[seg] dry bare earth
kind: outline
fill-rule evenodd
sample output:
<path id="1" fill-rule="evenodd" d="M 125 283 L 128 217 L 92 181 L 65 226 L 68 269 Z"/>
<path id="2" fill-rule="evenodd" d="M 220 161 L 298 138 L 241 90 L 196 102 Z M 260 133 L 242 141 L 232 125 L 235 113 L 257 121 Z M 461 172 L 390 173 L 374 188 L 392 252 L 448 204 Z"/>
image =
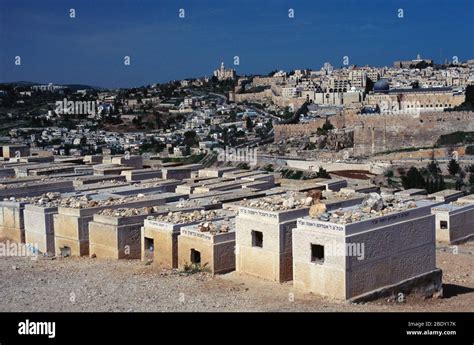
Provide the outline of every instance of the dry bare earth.
<path id="1" fill-rule="evenodd" d="M 0 311 L 199 311 L 470 311 L 474 311 L 474 243 L 459 245 L 459 254 L 453 254 L 449 248 L 437 251 L 438 266 L 443 270 L 443 276 L 445 299 L 424 299 L 409 296 L 404 304 L 387 300 L 381 300 L 364 304 L 352 304 L 341 301 L 336 301 L 310 294 L 293 293 L 292 283 L 279 284 L 233 273 L 221 276 L 212 277 L 204 273 L 188 275 L 173 271 L 162 270 L 139 261 L 113 261 L 85 258 L 60 258 L 52 259 L 40 258 L 35 261 L 25 257 L 0 257 Z"/>

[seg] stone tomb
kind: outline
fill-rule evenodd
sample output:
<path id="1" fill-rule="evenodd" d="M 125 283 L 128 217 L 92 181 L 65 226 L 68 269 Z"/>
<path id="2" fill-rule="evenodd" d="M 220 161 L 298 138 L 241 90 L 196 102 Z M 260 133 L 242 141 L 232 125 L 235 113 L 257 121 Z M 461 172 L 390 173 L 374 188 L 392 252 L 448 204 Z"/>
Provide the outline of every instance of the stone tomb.
<path id="1" fill-rule="evenodd" d="M 464 203 L 466 204 L 456 203 L 453 203 L 445 205 L 439 206 L 432 208 L 432 214 L 434 214 L 436 218 L 436 241 L 445 242 L 451 244 L 461 243 L 474 238 L 474 204 Z"/>
<path id="2" fill-rule="evenodd" d="M 142 261 L 152 260 L 155 265 L 165 268 L 178 268 L 178 238 L 181 228 L 185 226 L 197 224 L 205 221 L 221 219 L 232 216 L 234 213 L 222 210 L 213 210 L 211 211 L 195 211 L 186 213 L 181 216 L 165 217 L 160 217 L 153 219 L 145 219 L 142 231 Z"/>
<path id="3" fill-rule="evenodd" d="M 457 200 L 458 203 L 469 204 L 474 204 L 474 194 L 469 194 L 471 195 L 467 195 L 458 199 Z"/>
<path id="4" fill-rule="evenodd" d="M 73 181 L 73 186 L 78 187 L 90 184 L 96 184 L 102 182 L 110 182 L 114 181 L 119 182 L 125 182 L 126 180 L 125 176 L 120 175 L 98 176 L 88 175 L 90 176 L 85 176 L 75 177 Z"/>
<path id="5" fill-rule="evenodd" d="M 345 187 L 340 189 L 341 192 L 346 193 L 369 193 L 376 192 L 378 193 L 380 188 L 374 185 L 360 185 L 358 186 L 351 186 Z"/>
<path id="6" fill-rule="evenodd" d="M 340 208 L 348 207 L 360 204 L 363 202 L 367 195 L 360 193 L 350 193 L 352 192 L 347 193 L 341 192 L 323 191 L 322 196 L 323 194 L 323 198 L 319 201 L 323 204 L 325 204 L 327 210 L 330 211 Z"/>
<path id="7" fill-rule="evenodd" d="M 43 181 L 35 181 L 23 183 L 24 182 L 15 183 L 6 185 L 2 185 L 0 189 L 0 198 L 12 197 L 19 198 L 17 197 L 37 196 L 45 193 L 52 192 L 56 192 L 65 193 L 74 191 L 73 180 L 60 180 L 52 181 L 50 178 L 49 180 Z"/>
<path id="8" fill-rule="evenodd" d="M 426 295 L 432 295 L 441 292 L 441 272 L 436 268 L 435 251 L 435 217 L 429 213 L 434 204 L 428 201 L 417 201 L 402 210 L 385 214 L 362 211 L 360 206 L 354 206 L 341 211 L 363 215 L 360 220 L 344 224 L 344 217 L 339 216 L 340 222 L 328 221 L 306 217 L 298 219 L 297 226 L 293 231 L 293 282 L 296 289 L 337 299 L 368 300 L 386 295 L 396 295 L 400 292 L 405 293 L 418 289 Z"/>
<path id="9" fill-rule="evenodd" d="M 61 198 L 76 197 L 80 197 L 82 194 L 68 193 L 63 194 L 55 193 L 47 193 L 42 196 L 18 198 L 18 201 L 6 201 L 0 202 L 0 229 L 5 228 L 7 237 L 17 242 L 36 243 L 40 252 L 45 252 L 54 253 L 54 238 L 54 229 L 53 216 L 57 211 L 57 206 Z M 87 193 L 89 198 L 96 198 L 97 194 L 91 193 Z"/>
<path id="10" fill-rule="evenodd" d="M 24 219 L 25 237 L 26 243 L 36 244 L 40 253 L 46 253 L 55 254 L 54 237 L 54 215 L 58 212 L 58 207 L 55 206 L 49 207 L 39 205 L 29 204 L 25 206 L 24 213 Z"/>
<path id="11" fill-rule="evenodd" d="M 232 218 L 202 223 L 197 225 L 187 226 L 181 228 L 181 232 L 178 238 L 178 268 L 184 269 L 191 264 L 198 265 L 204 270 L 208 270 L 213 274 L 217 274 L 226 273 L 235 270 L 235 218 Z"/>
<path id="12" fill-rule="evenodd" d="M 95 192 L 97 193 L 102 192 L 106 192 L 110 191 L 111 188 L 115 188 L 123 186 L 128 186 L 128 183 L 124 182 L 116 181 L 102 181 L 104 182 L 100 182 L 91 184 L 86 184 L 78 186 L 75 187 L 75 191 L 78 192 L 82 193 L 87 192 Z"/>
<path id="13" fill-rule="evenodd" d="M 242 179 L 242 178 L 254 176 L 264 174 L 269 174 L 265 171 L 259 170 L 235 170 L 237 171 L 225 172 L 222 176 L 223 178 L 230 179 Z"/>
<path id="14" fill-rule="evenodd" d="M 428 192 L 424 189 L 410 188 L 412 189 L 408 189 L 404 190 L 394 193 L 395 196 L 400 197 L 408 197 L 422 195 L 426 195 L 427 193 Z"/>
<path id="15" fill-rule="evenodd" d="M 242 188 L 251 188 L 259 190 L 264 190 L 269 189 L 275 186 L 274 180 L 274 176 L 269 174 L 259 174 L 261 175 L 257 175 L 248 177 L 241 178 L 245 183 L 242 186 Z M 246 181 L 250 181 L 249 182 L 245 182 Z"/>
<path id="16" fill-rule="evenodd" d="M 5 201 L 0 201 L 0 236 L 18 243 L 25 243 L 24 216 L 24 209 L 27 202 Z"/>
<path id="17" fill-rule="evenodd" d="M 89 222 L 89 252 L 91 256 L 95 256 L 99 258 L 116 259 L 141 259 L 141 229 L 144 219 L 149 215 L 138 215 L 125 217 L 119 216 L 111 216 L 95 214 L 92 221 Z"/>
<path id="18" fill-rule="evenodd" d="M 244 182 L 241 180 L 228 180 L 223 182 L 221 181 L 212 184 L 208 184 L 194 188 L 193 194 L 202 193 L 207 193 L 213 191 L 223 191 L 237 189 L 241 189 Z"/>
<path id="19" fill-rule="evenodd" d="M 444 190 L 430 194 L 425 198 L 428 200 L 432 200 L 447 203 L 453 202 L 460 198 L 464 196 L 464 193 L 461 191 L 446 189 Z"/>
<path id="20" fill-rule="evenodd" d="M 198 176 L 201 177 L 205 177 L 210 178 L 210 177 L 214 178 L 221 177 L 225 174 L 228 173 L 232 173 L 237 171 L 241 171 L 237 168 L 233 167 L 216 167 L 212 168 L 200 169 L 198 172 Z"/>
<path id="21" fill-rule="evenodd" d="M 89 253 L 99 258 L 118 259 L 141 259 L 143 244 L 142 246 L 141 229 L 144 224 L 144 219 L 179 211 L 184 212 L 199 211 L 204 208 L 196 205 L 190 207 L 182 208 L 176 204 L 168 204 L 164 205 L 156 206 L 148 214 L 144 208 L 140 209 L 133 209 L 129 208 L 122 210 L 104 210 L 94 215 L 93 221 L 89 222 Z"/>
<path id="22" fill-rule="evenodd" d="M 180 180 L 188 178 L 192 177 L 191 176 L 192 172 L 197 171 L 203 166 L 200 164 L 190 164 L 188 165 L 179 166 L 173 167 L 166 167 L 162 168 L 162 178 L 165 179 L 176 179 Z"/>
<path id="23" fill-rule="evenodd" d="M 119 196 L 127 196 L 141 194 L 155 194 L 167 192 L 171 193 L 175 191 L 177 185 L 178 185 L 182 182 L 175 180 L 160 180 L 160 181 L 136 183 L 131 185 L 118 186 L 114 186 L 101 190 L 102 193 L 108 193 L 112 195 Z"/>
<path id="24" fill-rule="evenodd" d="M 149 179 L 158 178 L 162 178 L 162 171 L 158 169 L 135 169 L 137 170 L 133 170 L 123 171 L 121 174 L 125 177 L 127 181 L 132 182 L 134 182 Z"/>
<path id="25" fill-rule="evenodd" d="M 175 191 L 178 193 L 185 193 L 190 194 L 194 193 L 195 189 L 200 187 L 204 187 L 208 185 L 211 185 L 219 183 L 231 181 L 230 179 L 216 178 L 205 178 L 207 179 L 202 179 L 190 181 L 186 181 L 186 183 L 181 185 L 177 186 Z"/>
<path id="26" fill-rule="evenodd" d="M 304 216 L 308 214 L 309 207 L 305 207 L 285 210 L 271 211 L 254 207 L 240 207 L 238 215 L 236 218 L 236 271 L 247 274 L 278 282 L 288 281 L 292 279 L 292 230 L 296 225 L 296 219 Z"/>
<path id="27" fill-rule="evenodd" d="M 81 208 L 59 207 L 58 214 L 54 215 L 55 243 L 55 247 L 56 255 L 63 254 L 74 256 L 82 256 L 89 255 L 89 230 L 88 226 L 94 215 L 100 211 L 106 209 L 149 207 L 165 204 L 166 200 L 161 195 L 155 195 L 151 197 L 135 198 L 124 198 L 123 202 L 112 205 L 101 205 L 99 202 L 98 206 Z"/>

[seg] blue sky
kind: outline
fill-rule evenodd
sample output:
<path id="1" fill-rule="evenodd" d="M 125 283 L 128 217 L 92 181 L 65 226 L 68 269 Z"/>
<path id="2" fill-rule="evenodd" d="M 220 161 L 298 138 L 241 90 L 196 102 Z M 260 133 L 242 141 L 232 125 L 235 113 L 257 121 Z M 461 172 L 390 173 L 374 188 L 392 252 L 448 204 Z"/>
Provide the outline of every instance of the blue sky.
<path id="1" fill-rule="evenodd" d="M 222 60 L 228 65 L 232 65 L 234 56 L 240 56 L 240 65 L 236 67 L 238 73 L 266 73 L 275 69 L 313 68 L 318 70 L 326 60 L 337 67 L 342 65 L 343 56 L 348 56 L 350 64 L 383 66 L 392 64 L 394 60 L 415 58 L 418 53 L 439 62 L 457 55 L 461 61 L 474 58 L 474 0 L 222 0 L 0 0 L 0 82 L 25 80 L 41 82 L 76 83 L 107 87 L 130 87 L 183 78 L 210 75 Z M 124 56 L 131 56 L 131 65 L 126 67 L 123 62 Z M 21 56 L 21 66 L 14 66 L 14 56 Z M 177 13 L 181 7 L 185 10 L 185 19 L 180 19 Z M 76 10 L 76 19 L 68 18 L 71 7 Z M 289 8 L 294 9 L 295 18 L 288 18 Z M 404 18 L 399 19 L 397 10 L 404 9 Z"/>

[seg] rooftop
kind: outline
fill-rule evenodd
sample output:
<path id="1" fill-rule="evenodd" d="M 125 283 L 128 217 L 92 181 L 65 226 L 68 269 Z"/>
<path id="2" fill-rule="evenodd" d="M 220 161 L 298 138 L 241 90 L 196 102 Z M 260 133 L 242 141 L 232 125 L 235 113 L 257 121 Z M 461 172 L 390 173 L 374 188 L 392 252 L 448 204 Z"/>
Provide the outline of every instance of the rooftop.
<path id="1" fill-rule="evenodd" d="M 468 195 L 458 199 L 456 202 L 459 203 L 464 203 L 462 204 L 470 203 L 474 203 L 474 194 L 469 194 L 471 195 Z"/>
<path id="2" fill-rule="evenodd" d="M 430 196 L 445 196 L 456 195 L 462 193 L 461 191 L 449 189 L 445 189 L 431 194 L 428 195 Z"/>
<path id="3" fill-rule="evenodd" d="M 109 196 L 103 196 L 107 199 L 94 198 L 90 195 L 77 196 L 62 198 L 60 201 L 58 206 L 78 209 L 87 208 L 109 206 L 114 206 L 119 205 L 126 202 L 130 202 L 155 198 L 159 195 L 152 195 L 146 196 L 143 194 L 138 194 L 133 196 L 123 197 L 114 198 Z"/>
<path id="4" fill-rule="evenodd" d="M 190 231 L 202 233 L 205 233 L 212 236 L 229 233 L 235 231 L 235 217 L 227 218 L 217 220 L 209 221 L 202 222 L 196 225 L 188 226 L 183 229 Z"/>
<path id="5" fill-rule="evenodd" d="M 432 208 L 433 211 L 445 211 L 449 212 L 474 207 L 474 204 L 469 203 L 465 203 L 453 202 L 452 203 L 440 205 Z"/>
<path id="6" fill-rule="evenodd" d="M 286 194 L 267 196 L 262 198 L 249 200 L 243 200 L 238 203 L 239 206 L 254 208 L 270 211 L 279 211 L 304 208 L 311 206 L 313 202 L 313 198 L 303 193 L 291 192 L 287 192 Z"/>
<path id="7" fill-rule="evenodd" d="M 195 222 L 204 221 L 208 221 L 216 218 L 230 216 L 233 214 L 228 211 L 216 210 L 212 210 L 208 211 L 202 210 L 198 211 L 196 210 L 191 212 L 184 212 L 180 211 L 174 212 L 170 212 L 164 215 L 159 215 L 153 218 L 153 217 L 148 220 L 154 220 L 160 222 L 179 224 Z"/>
<path id="8" fill-rule="evenodd" d="M 99 215 L 109 216 L 114 217 L 126 217 L 142 215 L 151 215 L 157 211 L 157 207 L 143 207 L 139 208 L 127 208 L 109 209 L 105 209 L 98 212 L 96 213 Z"/>
<path id="9" fill-rule="evenodd" d="M 383 198 L 379 193 L 369 193 L 366 197 L 362 204 L 339 209 L 333 211 L 320 213 L 312 217 L 320 221 L 341 224 L 348 224 L 360 222 L 375 218 L 398 213 L 419 207 L 432 204 L 432 202 L 425 200 L 419 200 L 415 201 L 411 200 L 405 200 L 391 196 L 386 196 Z"/>
<path id="10" fill-rule="evenodd" d="M 13 197 L 5 199 L 4 200 L 6 201 L 25 202 L 39 206 L 50 207 L 57 207 L 61 200 L 61 194 L 56 192 L 48 192 L 50 193 L 46 193 L 39 196 L 25 197 Z"/>

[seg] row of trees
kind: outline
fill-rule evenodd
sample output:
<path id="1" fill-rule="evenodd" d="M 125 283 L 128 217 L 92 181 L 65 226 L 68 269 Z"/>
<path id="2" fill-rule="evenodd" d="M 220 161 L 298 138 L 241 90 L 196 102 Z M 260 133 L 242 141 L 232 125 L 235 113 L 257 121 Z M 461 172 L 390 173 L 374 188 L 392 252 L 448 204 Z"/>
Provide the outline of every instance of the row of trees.
<path id="1" fill-rule="evenodd" d="M 405 189 L 415 188 L 419 188 L 426 189 L 429 193 L 433 193 L 445 189 L 446 185 L 443 176 L 440 174 L 434 173 L 436 174 L 431 173 L 428 169 L 423 169 L 419 170 L 415 167 L 411 167 L 406 173 L 401 172 L 401 176 L 402 184 Z"/>
<path id="2" fill-rule="evenodd" d="M 401 169 L 400 171 L 402 185 L 405 189 L 418 188 L 426 189 L 428 193 L 434 193 L 446 189 L 446 183 L 438 164 L 435 160 L 432 160 L 425 168 L 419 169 L 412 167 L 407 171 Z M 469 192 L 474 192 L 474 165 L 470 165 L 463 170 L 456 160 L 452 159 L 448 164 L 448 171 L 449 175 L 454 181 L 454 188 L 458 190 L 465 190 Z M 390 179 L 394 175 L 389 173 L 385 175 Z M 468 175 L 470 176 L 466 179 Z"/>

